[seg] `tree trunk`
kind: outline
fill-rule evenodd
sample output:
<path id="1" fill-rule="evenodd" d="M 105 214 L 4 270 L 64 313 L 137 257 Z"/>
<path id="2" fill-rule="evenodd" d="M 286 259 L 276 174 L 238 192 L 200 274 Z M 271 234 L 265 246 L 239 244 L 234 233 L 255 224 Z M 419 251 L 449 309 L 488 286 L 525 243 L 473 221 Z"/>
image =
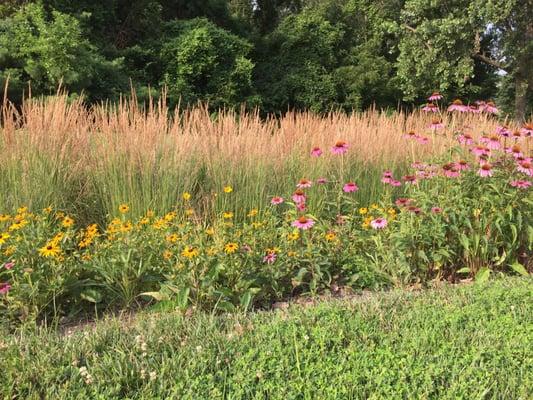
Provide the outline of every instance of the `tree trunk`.
<path id="1" fill-rule="evenodd" d="M 528 80 L 524 79 L 521 75 L 517 74 L 515 78 L 515 118 L 516 122 L 520 123 L 524 122 L 525 118 L 526 108 L 527 104 L 528 84 Z"/>

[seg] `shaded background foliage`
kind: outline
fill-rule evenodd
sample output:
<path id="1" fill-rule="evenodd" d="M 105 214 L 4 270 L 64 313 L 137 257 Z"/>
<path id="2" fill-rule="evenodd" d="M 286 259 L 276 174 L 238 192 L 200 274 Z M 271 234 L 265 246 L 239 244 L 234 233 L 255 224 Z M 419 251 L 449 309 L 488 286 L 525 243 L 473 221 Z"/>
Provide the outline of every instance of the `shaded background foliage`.
<path id="1" fill-rule="evenodd" d="M 82 0 L 74 2 L 65 0 L 6 0 L 0 6 L 0 86 L 9 79 L 9 98 L 20 103 L 30 84 L 33 96 L 53 94 L 60 83 L 74 96 L 84 94 L 89 102 L 115 100 L 132 86 L 142 101 L 150 94 L 156 96 L 167 86 L 170 106 L 207 101 L 212 108 L 237 107 L 244 103 L 250 108 L 259 107 L 263 113 L 280 113 L 290 109 L 308 109 L 321 113 L 333 108 L 347 111 L 364 109 L 374 105 L 381 108 L 409 106 L 424 99 L 428 92 L 439 89 L 449 101 L 458 95 L 469 101 L 476 99 L 497 99 L 503 110 L 525 119 L 532 109 L 533 0 L 433 0 L 206 0 Z"/>

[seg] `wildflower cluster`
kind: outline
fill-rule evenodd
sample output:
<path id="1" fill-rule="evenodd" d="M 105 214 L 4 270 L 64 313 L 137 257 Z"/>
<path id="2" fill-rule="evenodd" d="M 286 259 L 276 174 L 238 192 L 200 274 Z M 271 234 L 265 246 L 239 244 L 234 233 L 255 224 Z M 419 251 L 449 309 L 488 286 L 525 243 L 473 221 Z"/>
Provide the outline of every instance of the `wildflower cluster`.
<path id="1" fill-rule="evenodd" d="M 474 275 L 483 268 L 505 271 L 517 263 L 531 269 L 531 206 L 530 191 L 533 168 L 529 151 L 533 125 L 513 129 L 502 125 L 496 131 L 477 137 L 467 132 L 456 132 L 457 146 L 441 158 L 424 161 L 413 160 L 408 172 L 385 170 L 380 180 L 386 189 L 383 197 L 370 204 L 361 203 L 357 195 L 366 188 L 343 174 L 344 155 L 351 149 L 350 143 L 340 140 L 329 144 L 329 153 L 316 146 L 310 150 L 311 157 L 324 158 L 338 166 L 336 175 L 316 177 L 313 171 L 305 171 L 289 193 L 270 193 L 268 206 L 246 209 L 241 219 L 228 209 L 209 221 L 197 218 L 200 202 L 189 192 L 180 194 L 173 209 L 162 215 L 147 209 L 141 214 L 127 203 L 121 203 L 105 225 L 93 224 L 78 226 L 74 218 L 51 208 L 34 212 L 25 207 L 0 216 L 0 314 L 16 319 L 37 318 L 48 314 L 59 315 L 85 309 L 129 306 L 150 301 L 172 301 L 183 309 L 190 305 L 227 310 L 265 304 L 299 293 L 327 290 L 332 286 L 371 287 L 437 278 L 456 279 Z M 330 199 L 324 212 L 315 212 L 312 201 L 320 193 Z M 425 136 L 411 131 L 404 136 L 412 145 L 427 143 Z M 234 186 L 222 186 L 221 195 L 226 205 L 232 201 Z M 80 373 L 88 384 L 93 379 L 85 370 Z M 487 102 L 482 112 L 493 112 Z M 439 101 L 439 94 L 433 94 L 429 100 Z"/>

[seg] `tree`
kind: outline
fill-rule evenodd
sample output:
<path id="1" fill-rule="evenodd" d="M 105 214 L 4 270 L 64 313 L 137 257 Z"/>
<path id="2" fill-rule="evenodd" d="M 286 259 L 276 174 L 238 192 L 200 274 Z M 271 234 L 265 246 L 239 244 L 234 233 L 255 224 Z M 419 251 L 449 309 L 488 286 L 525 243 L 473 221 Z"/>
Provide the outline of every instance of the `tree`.
<path id="1" fill-rule="evenodd" d="M 171 104 L 176 105 L 180 100 L 186 104 L 191 104 L 201 101 L 206 101 L 214 108 L 229 106 L 237 106 L 242 102 L 246 102 L 251 106 L 258 105 L 258 98 L 254 95 L 252 79 L 253 62 L 247 57 L 252 47 L 250 43 L 213 24 L 206 19 L 194 19 L 187 21 L 178 21 L 170 23 L 165 41 L 161 51 L 161 60 L 163 67 L 163 79 L 162 83 L 168 87 Z"/>
<path id="2" fill-rule="evenodd" d="M 481 87 L 472 85 L 476 63 L 485 64 L 493 73 L 500 71 L 512 77 L 515 83 L 515 118 L 523 121 L 526 112 L 527 98 L 533 87 L 533 67 L 532 63 L 533 45 L 533 0 L 494 0 L 490 2 L 483 0 L 407 0 L 402 11 L 400 23 L 395 27 L 400 37 L 399 48 L 400 52 L 397 63 L 398 73 L 406 99 L 410 100 L 436 89 L 446 92 L 462 94 L 479 91 Z"/>
<path id="3" fill-rule="evenodd" d="M 259 48 L 264 50 L 260 55 L 256 75 L 256 82 L 264 101 L 266 111 L 273 112 L 289 108 L 308 109 L 319 112 L 327 111 L 333 108 L 341 108 L 347 111 L 363 109 L 376 103 L 381 106 L 395 106 L 401 96 L 394 79 L 395 75 L 394 62 L 397 55 L 392 49 L 395 43 L 393 35 L 388 32 L 387 19 L 399 18 L 399 8 L 392 1 L 350 0 L 318 0 L 309 5 L 300 13 L 287 16 Z"/>
<path id="4" fill-rule="evenodd" d="M 10 18 L 2 19 L 0 26 L 0 83 L 2 87 L 9 78 L 10 96 L 20 102 L 23 88 L 31 82 L 33 94 L 47 94 L 55 92 L 60 84 L 75 94 L 88 89 L 95 95 L 98 90 L 91 90 L 99 87 L 102 92 L 89 100 L 97 100 L 112 97 L 114 87 L 103 87 L 99 84 L 106 74 L 120 76 L 121 60 L 105 61 L 84 36 L 77 19 L 69 15 L 54 10 L 49 18 L 42 5 L 37 3 L 27 5 L 19 10 Z"/>

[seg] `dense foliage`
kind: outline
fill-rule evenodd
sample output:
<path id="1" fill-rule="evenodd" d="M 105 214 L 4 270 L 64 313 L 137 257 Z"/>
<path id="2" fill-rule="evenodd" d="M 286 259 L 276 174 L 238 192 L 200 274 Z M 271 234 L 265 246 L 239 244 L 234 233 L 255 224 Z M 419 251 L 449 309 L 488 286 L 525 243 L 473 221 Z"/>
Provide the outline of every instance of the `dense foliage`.
<path id="1" fill-rule="evenodd" d="M 288 0 L 266 1 L 234 0 L 114 0 L 110 1 L 10 0 L 0 5 L 0 87 L 9 79 L 9 97 L 19 103 L 30 82 L 32 94 L 51 94 L 61 84 L 74 95 L 84 93 L 89 101 L 116 100 L 133 85 L 142 101 L 149 94 L 159 94 L 167 86 L 170 106 L 207 101 L 212 108 L 237 107 L 243 103 L 252 108 L 258 106 L 264 112 L 283 112 L 289 109 L 308 109 L 321 112 L 339 108 L 347 111 L 364 109 L 375 104 L 379 107 L 396 107 L 400 104 L 409 105 L 429 91 L 440 90 L 451 100 L 455 96 L 489 99 L 497 97 L 505 112 L 514 112 L 522 120 L 531 110 L 533 88 L 531 0 L 500 0 L 492 2 L 465 0 L 442 0 L 429 2 L 417 0 L 374 1 L 366 0 Z"/>
<path id="2" fill-rule="evenodd" d="M 122 399 L 182 398 L 237 399 L 263 398 L 276 399 L 316 398 L 327 399 L 351 398 L 364 399 L 433 398 L 453 400 L 460 398 L 525 399 L 530 397 L 533 378 L 532 282 L 530 278 L 514 278 L 485 283 L 417 292 L 378 293 L 351 299 L 323 302 L 310 307 L 290 306 L 287 311 L 263 312 L 257 314 L 213 316 L 199 313 L 189 317 L 174 312 L 142 313 L 132 318 L 115 318 L 58 332 L 23 330 L 11 335 L 6 332 L 0 336 L 0 394 L 1 398 Z"/>

